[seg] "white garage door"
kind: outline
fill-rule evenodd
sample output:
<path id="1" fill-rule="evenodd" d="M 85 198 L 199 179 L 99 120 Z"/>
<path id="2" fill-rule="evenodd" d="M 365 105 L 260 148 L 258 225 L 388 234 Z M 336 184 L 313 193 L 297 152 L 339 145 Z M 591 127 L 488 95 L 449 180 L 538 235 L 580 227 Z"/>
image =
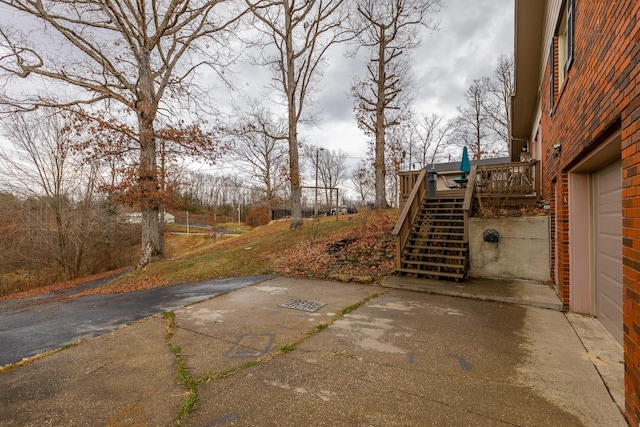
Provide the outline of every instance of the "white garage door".
<path id="1" fill-rule="evenodd" d="M 622 184 L 621 161 L 617 161 L 593 174 L 594 208 L 594 231 L 595 249 L 594 253 L 595 279 L 596 316 L 621 344 L 623 340 L 622 291 L 622 205 L 621 190 Z"/>

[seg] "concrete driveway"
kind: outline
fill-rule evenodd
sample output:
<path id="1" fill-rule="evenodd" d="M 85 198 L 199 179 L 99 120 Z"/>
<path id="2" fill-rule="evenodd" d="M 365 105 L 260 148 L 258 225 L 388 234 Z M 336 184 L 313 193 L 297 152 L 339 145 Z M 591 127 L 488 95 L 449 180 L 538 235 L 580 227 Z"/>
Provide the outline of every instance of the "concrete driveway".
<path id="1" fill-rule="evenodd" d="M 583 346 L 564 313 L 543 308 L 422 293 L 365 285 L 278 277 L 172 311 L 172 317 L 154 316 L 0 374 L 0 425 L 17 426 L 65 425 L 160 426 L 421 426 L 625 426 L 625 422 Z"/>

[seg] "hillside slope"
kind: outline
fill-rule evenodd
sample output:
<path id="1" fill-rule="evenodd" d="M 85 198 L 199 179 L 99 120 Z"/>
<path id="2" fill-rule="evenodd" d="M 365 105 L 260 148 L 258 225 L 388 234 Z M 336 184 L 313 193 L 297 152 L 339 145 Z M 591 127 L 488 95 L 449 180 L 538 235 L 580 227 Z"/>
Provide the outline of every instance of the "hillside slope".
<path id="1" fill-rule="evenodd" d="M 209 279 L 267 274 L 374 283 L 392 272 L 394 265 L 395 241 L 391 233 L 398 216 L 398 210 L 379 211 L 368 211 L 360 214 L 336 217 L 326 217 L 316 220 L 306 220 L 303 227 L 298 230 L 289 230 L 289 220 L 281 220 L 231 238 L 215 239 L 209 236 L 178 234 L 166 236 L 166 259 L 130 273 L 101 287 L 78 295 L 101 293 L 125 292 Z M 10 295 L 12 299 L 77 286 L 77 281 L 72 283 L 61 283 L 25 293 Z"/>

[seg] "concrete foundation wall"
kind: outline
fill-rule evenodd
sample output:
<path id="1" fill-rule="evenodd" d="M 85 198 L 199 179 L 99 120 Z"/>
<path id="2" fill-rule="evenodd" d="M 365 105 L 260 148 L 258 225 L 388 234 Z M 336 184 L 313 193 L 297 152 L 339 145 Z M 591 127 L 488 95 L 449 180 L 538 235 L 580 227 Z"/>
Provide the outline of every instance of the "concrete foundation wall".
<path id="1" fill-rule="evenodd" d="M 550 279 L 550 261 L 549 218 L 545 216 L 531 217 L 471 218 L 469 228 L 470 275 L 478 277 L 520 279 L 546 281 Z M 499 241 L 495 243 L 483 241 L 483 233 L 488 229 L 496 229 L 499 234 Z"/>

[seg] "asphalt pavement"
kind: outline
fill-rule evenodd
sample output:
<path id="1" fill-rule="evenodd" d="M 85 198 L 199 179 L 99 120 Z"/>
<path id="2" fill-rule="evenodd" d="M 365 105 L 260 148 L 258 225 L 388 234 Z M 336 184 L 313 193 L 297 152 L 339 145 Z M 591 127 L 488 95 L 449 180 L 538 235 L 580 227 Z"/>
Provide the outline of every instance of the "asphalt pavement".
<path id="1" fill-rule="evenodd" d="M 138 426 L 439 426 L 625 426 L 624 419 L 594 366 L 593 359 L 563 312 L 521 303 L 465 298 L 359 284 L 277 277 L 173 310 L 174 318 L 155 315 L 14 368 L 0 372 L 0 426 L 87 425 Z"/>
<path id="2" fill-rule="evenodd" d="M 196 284 L 183 284 L 148 290 L 134 292 L 77 297 L 71 297 L 74 293 L 100 286 L 115 276 L 88 282 L 78 287 L 26 299 L 0 301 L 0 366 L 18 362 L 23 359 L 85 339 L 93 338 L 135 321 L 245 287 L 273 277 L 274 276 L 258 276 L 204 281 Z"/>

